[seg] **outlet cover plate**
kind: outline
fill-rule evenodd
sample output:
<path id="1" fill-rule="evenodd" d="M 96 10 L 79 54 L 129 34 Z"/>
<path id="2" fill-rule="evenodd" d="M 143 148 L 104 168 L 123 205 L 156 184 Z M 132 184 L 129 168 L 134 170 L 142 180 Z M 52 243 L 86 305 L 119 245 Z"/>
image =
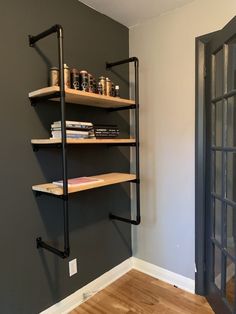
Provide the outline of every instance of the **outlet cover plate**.
<path id="1" fill-rule="evenodd" d="M 77 273 L 77 259 L 72 259 L 74 260 L 69 261 L 69 273 L 70 277 Z"/>

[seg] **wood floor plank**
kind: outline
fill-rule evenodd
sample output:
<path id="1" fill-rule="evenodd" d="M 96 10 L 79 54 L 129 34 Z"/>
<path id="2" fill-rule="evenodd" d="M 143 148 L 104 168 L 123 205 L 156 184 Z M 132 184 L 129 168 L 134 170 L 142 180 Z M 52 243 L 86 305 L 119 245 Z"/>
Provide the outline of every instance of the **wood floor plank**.
<path id="1" fill-rule="evenodd" d="M 188 293 L 178 288 L 135 270 L 132 270 L 103 290 L 99 292 L 84 303 L 69 313 L 72 314 L 153 314 L 210 314 L 214 313 L 211 309 L 204 297 L 199 296 Z"/>
<path id="2" fill-rule="evenodd" d="M 234 305 L 235 288 L 235 276 L 233 276 L 226 284 L 226 298 L 229 304 L 232 306 Z"/>
<path id="3" fill-rule="evenodd" d="M 180 297 L 176 294 L 178 293 L 169 294 L 169 287 L 164 289 L 157 285 L 153 285 L 153 278 L 149 276 L 146 276 L 146 280 L 138 279 L 134 275 L 130 285 L 127 281 L 127 283 L 124 291 L 131 295 L 133 290 L 137 296 L 138 300 L 145 304 L 145 310 L 149 314 L 148 303 L 151 305 L 156 302 L 162 303 L 168 305 L 172 310 L 177 312 L 182 313 L 187 309 L 187 313 L 196 312 L 198 311 L 199 306 L 196 302 L 192 302 L 188 299 L 186 299 L 184 305 L 178 302 Z M 153 313 L 153 307 L 152 305 L 150 313 Z M 176 290 L 181 290 L 176 288 L 172 288 Z M 150 302 L 150 298 L 152 298 L 151 304 Z M 119 279 L 122 281 L 124 278 Z M 116 283 L 113 284 L 116 285 Z"/>

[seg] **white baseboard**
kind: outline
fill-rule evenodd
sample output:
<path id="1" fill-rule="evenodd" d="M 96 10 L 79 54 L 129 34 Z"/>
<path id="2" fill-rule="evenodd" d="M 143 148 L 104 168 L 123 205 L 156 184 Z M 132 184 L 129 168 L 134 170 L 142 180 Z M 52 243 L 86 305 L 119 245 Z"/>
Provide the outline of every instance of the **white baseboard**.
<path id="1" fill-rule="evenodd" d="M 132 259 L 130 258 L 120 264 L 88 284 L 75 292 L 66 298 L 42 312 L 39 314 L 66 314 L 71 311 L 82 303 L 84 302 L 99 291 L 103 289 L 119 278 L 132 269 Z"/>
<path id="2" fill-rule="evenodd" d="M 133 268 L 149 275 L 155 278 L 159 279 L 172 285 L 174 285 L 186 291 L 194 294 L 195 292 L 195 281 L 192 279 L 183 276 L 173 272 L 167 270 L 137 258 L 133 257 L 132 260 Z"/>
<path id="3" fill-rule="evenodd" d="M 98 292 L 106 287 L 119 278 L 132 269 L 136 269 L 153 277 L 169 283 L 189 292 L 194 293 L 195 288 L 195 284 L 194 280 L 190 279 L 157 266 L 137 258 L 131 257 L 112 269 L 72 294 L 58 303 L 54 305 L 39 314 L 66 314 L 87 300 Z"/>

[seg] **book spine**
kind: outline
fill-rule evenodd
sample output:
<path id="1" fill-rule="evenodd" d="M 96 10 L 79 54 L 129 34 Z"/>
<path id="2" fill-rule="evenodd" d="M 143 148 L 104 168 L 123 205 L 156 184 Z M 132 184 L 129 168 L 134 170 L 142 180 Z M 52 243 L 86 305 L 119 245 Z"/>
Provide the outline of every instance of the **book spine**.
<path id="1" fill-rule="evenodd" d="M 89 135 L 89 132 L 87 131 L 78 131 L 70 130 L 66 130 L 66 134 L 68 135 L 70 134 L 77 135 L 75 134 L 82 135 L 87 135 L 85 136 Z M 61 134 L 61 131 L 53 131 L 50 133 L 55 134 Z"/>
<path id="2" fill-rule="evenodd" d="M 91 127 L 66 127 L 66 130 L 70 130 L 75 131 L 73 130 L 77 131 L 75 130 L 80 131 L 89 131 L 94 129 Z M 54 131 L 61 131 L 61 127 L 57 127 L 51 126 L 51 130 Z"/>
<path id="3" fill-rule="evenodd" d="M 77 135 L 70 134 L 66 136 L 67 139 L 71 138 L 78 139 L 86 139 L 90 138 L 88 136 L 78 135 Z M 56 139 L 55 138 L 59 139 L 57 138 L 61 138 L 61 134 L 54 134 L 53 133 L 52 138 Z"/>
<path id="4" fill-rule="evenodd" d="M 88 126 L 92 127 L 94 125 L 90 122 L 86 122 L 76 121 L 66 121 L 66 126 L 82 126 L 87 127 L 85 126 L 90 127 Z M 52 125 L 56 127 L 61 127 L 61 121 L 55 121 L 57 122 L 53 122 Z"/>

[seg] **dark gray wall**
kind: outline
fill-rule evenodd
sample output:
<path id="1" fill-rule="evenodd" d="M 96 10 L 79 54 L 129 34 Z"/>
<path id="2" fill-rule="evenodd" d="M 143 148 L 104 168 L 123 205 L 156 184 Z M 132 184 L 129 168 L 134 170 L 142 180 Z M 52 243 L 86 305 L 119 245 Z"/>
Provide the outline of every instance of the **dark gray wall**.
<path id="1" fill-rule="evenodd" d="M 0 239 L 1 259 L 0 312 L 6 314 L 30 314 L 37 313 L 49 307 L 123 261 L 131 255 L 130 225 L 111 222 L 108 218 L 109 211 L 126 216 L 130 216 L 129 185 L 125 184 L 102 188 L 73 195 L 69 200 L 71 252 L 70 259 L 63 260 L 46 251 L 36 249 L 36 237 L 41 236 L 51 244 L 63 249 L 62 214 L 62 201 L 45 196 L 36 198 L 31 189 L 32 185 L 61 178 L 61 166 L 60 149 L 41 150 L 37 154 L 32 151 L 30 139 L 49 137 L 50 122 L 60 119 L 59 104 L 53 103 L 41 104 L 35 108 L 31 107 L 27 96 L 29 91 L 46 86 L 48 64 L 56 65 L 57 48 L 56 35 L 39 43 L 37 50 L 28 47 L 28 34 L 36 34 L 59 22 L 64 28 L 65 61 L 68 65 L 90 70 L 95 76 L 108 75 L 121 86 L 121 95 L 128 98 L 128 67 L 120 67 L 119 76 L 105 72 L 105 61 L 111 61 L 128 57 L 128 29 L 112 20 L 94 11 L 75 0 L 53 0 L 47 1 L 15 0 L 13 1 L 1 1 L 0 12 L 1 46 L 0 50 L 1 68 L 1 90 L 0 123 L 1 151 L 0 174 L 1 182 Z M 129 148 L 90 147 L 69 147 L 69 176 L 89 175 L 115 171 L 129 171 Z M 108 113 L 104 111 L 84 108 L 74 105 L 67 105 L 67 119 L 90 121 L 100 123 L 110 122 L 119 124 L 124 136 L 129 133 L 128 113 Z M 70 278 L 68 272 L 68 261 L 74 258 L 78 258 L 78 274 Z"/>

